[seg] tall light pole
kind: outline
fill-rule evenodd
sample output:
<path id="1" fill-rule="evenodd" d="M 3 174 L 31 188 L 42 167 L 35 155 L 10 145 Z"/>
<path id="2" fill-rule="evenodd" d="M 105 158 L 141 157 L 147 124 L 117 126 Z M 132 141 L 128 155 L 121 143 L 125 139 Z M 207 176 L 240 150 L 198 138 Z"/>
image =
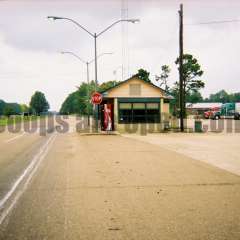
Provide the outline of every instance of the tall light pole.
<path id="1" fill-rule="evenodd" d="M 63 51 L 60 53 L 65 54 L 69 54 L 73 56 L 79 60 L 83 63 L 86 64 L 87 74 L 87 86 L 88 84 L 87 91 L 87 97 L 88 101 L 90 101 L 90 97 L 89 86 L 90 82 L 89 81 L 89 64 L 91 64 L 95 59 L 90 60 L 92 61 L 86 61 L 81 58 L 76 54 L 72 52 L 67 51 Z M 89 106 L 87 105 L 88 122 L 88 127 L 90 124 L 90 119 Z M 99 58 L 103 56 L 103 55 L 114 54 L 112 53 L 103 53 L 97 56 L 97 58 Z"/>
<path id="2" fill-rule="evenodd" d="M 128 22 L 135 23 L 141 21 L 138 19 L 123 19 L 116 21 L 100 32 L 98 33 L 92 33 L 89 31 L 83 26 L 76 21 L 70 18 L 54 16 L 48 16 L 49 19 L 58 20 L 65 20 L 69 21 L 73 23 L 86 32 L 91 36 L 94 38 L 94 43 L 95 67 L 95 81 L 96 89 L 97 91 L 98 82 L 98 78 L 97 73 L 98 75 L 97 68 L 97 38 L 107 31 L 111 28 L 118 23 L 123 22 Z M 96 106 L 96 131 L 98 131 L 98 109 Z"/>

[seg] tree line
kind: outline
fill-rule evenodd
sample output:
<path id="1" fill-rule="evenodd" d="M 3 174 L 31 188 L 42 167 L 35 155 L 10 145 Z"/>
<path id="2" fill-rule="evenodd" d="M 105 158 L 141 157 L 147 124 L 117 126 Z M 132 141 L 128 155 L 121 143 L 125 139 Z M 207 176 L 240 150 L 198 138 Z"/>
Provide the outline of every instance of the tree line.
<path id="1" fill-rule="evenodd" d="M 41 91 L 36 91 L 32 96 L 30 101 L 29 106 L 25 104 L 12 103 L 8 103 L 3 100 L 0 99 L 0 116 L 4 115 L 5 116 L 9 117 L 12 115 L 18 115 L 22 114 L 31 115 L 39 115 L 48 111 L 50 106 L 49 105 L 48 101 L 47 101 L 45 96 L 44 93 L 40 92 Z"/>
<path id="2" fill-rule="evenodd" d="M 212 94 L 207 98 L 203 98 L 200 91 L 205 87 L 205 83 L 202 79 L 203 73 L 204 73 L 197 59 L 192 54 L 184 54 L 183 59 L 184 90 L 185 96 L 185 102 L 193 103 L 202 102 L 219 102 L 223 103 L 230 102 L 240 102 L 240 92 L 233 93 L 229 93 L 224 90 L 221 90 L 216 93 Z M 100 92 L 117 85 L 121 82 L 113 80 L 115 81 L 111 81 L 105 82 L 96 87 L 94 81 L 91 81 L 89 85 L 83 82 L 77 89 L 77 90 L 69 94 L 62 104 L 60 111 L 61 114 L 76 114 L 85 115 L 93 113 L 93 107 L 90 100 L 90 96 L 96 89 Z M 8 103 L 0 99 L 0 116 L 3 115 L 7 116 L 23 114 L 25 113 L 39 115 L 48 112 L 50 106 L 43 92 L 37 91 L 32 96 L 29 105 L 14 103 Z M 179 82 L 175 82 L 173 86 L 169 86 L 169 76 L 171 73 L 171 69 L 167 64 L 160 67 L 159 75 L 154 76 L 158 85 L 168 94 L 174 98 L 170 103 L 177 109 L 179 105 Z M 150 72 L 144 69 L 139 69 L 136 74 L 133 75 L 147 82 L 152 82 L 150 78 Z M 175 63 L 179 69 L 179 58 L 177 58 Z"/>
<path id="3" fill-rule="evenodd" d="M 202 78 L 204 73 L 197 59 L 193 55 L 189 54 L 184 54 L 183 59 L 183 68 L 185 103 L 210 102 L 240 102 L 240 93 L 227 93 L 224 89 L 218 92 L 210 95 L 209 97 L 204 99 L 201 94 L 201 90 L 205 87 L 205 83 Z M 88 113 L 92 114 L 93 108 L 90 99 L 91 94 L 95 91 L 95 82 L 91 81 L 89 85 L 86 83 L 81 83 L 77 90 L 69 95 L 65 100 L 62 105 L 60 111 L 61 114 L 78 114 L 85 115 Z M 157 83 L 166 93 L 170 95 L 174 98 L 171 102 L 171 104 L 176 111 L 177 111 L 179 104 L 179 82 L 177 81 L 172 85 L 174 86 L 169 86 L 169 75 L 171 74 L 171 70 L 168 65 L 164 65 L 160 67 L 159 75 L 154 76 Z M 147 82 L 152 82 L 150 78 L 150 72 L 145 69 L 139 69 L 136 74 L 133 75 Z M 110 81 L 102 83 L 97 89 L 100 92 L 114 86 L 120 82 L 117 81 Z M 179 67 L 179 58 L 177 58 L 175 62 L 178 69 Z"/>
<path id="4" fill-rule="evenodd" d="M 207 98 L 203 98 L 201 94 L 201 90 L 205 87 L 205 81 L 203 80 L 203 76 L 204 72 L 199 62 L 193 55 L 189 54 L 183 54 L 183 77 L 184 81 L 183 85 L 185 98 L 185 103 L 210 102 L 240 102 L 240 92 L 234 93 L 227 93 L 224 89 L 216 93 L 212 94 Z M 72 114 L 76 113 L 84 115 L 88 113 L 92 114 L 92 105 L 88 96 L 92 94 L 96 86 L 93 80 L 89 85 L 85 83 L 82 83 L 75 92 L 71 93 L 64 101 L 60 110 L 60 113 L 65 114 Z M 176 112 L 179 107 L 179 83 L 177 80 L 171 87 L 169 84 L 169 77 L 171 73 L 171 68 L 167 65 L 163 65 L 160 69 L 159 74 L 155 76 L 156 83 L 168 94 L 174 97 L 171 103 L 172 107 Z M 144 69 L 139 69 L 136 74 L 133 75 L 147 82 L 151 82 L 150 76 L 150 72 Z M 97 90 L 101 92 L 106 89 L 114 86 L 120 82 L 114 81 L 109 81 L 104 83 L 97 87 Z M 179 70 L 179 57 L 175 61 L 176 66 Z"/>
<path id="5" fill-rule="evenodd" d="M 209 98 L 207 98 L 203 99 L 203 102 L 218 102 L 225 103 L 232 102 L 237 103 L 235 102 L 240 102 L 240 92 L 232 93 L 228 93 L 228 92 L 224 90 L 222 90 L 218 91 L 218 92 L 214 94 L 210 94 Z"/>
<path id="6" fill-rule="evenodd" d="M 86 115 L 89 113 L 91 116 L 93 113 L 93 106 L 91 103 L 91 94 L 96 91 L 94 90 L 96 89 L 101 92 L 118 84 L 120 82 L 113 80 L 115 81 L 111 81 L 105 82 L 96 87 L 95 82 L 91 81 L 88 86 L 88 84 L 83 82 L 74 93 L 69 94 L 63 103 L 60 110 L 60 114 L 75 114 Z"/>
<path id="7" fill-rule="evenodd" d="M 62 105 L 60 111 L 61 114 L 71 114 L 75 113 L 85 115 L 89 112 L 91 114 L 93 108 L 91 104 L 90 100 L 88 96 L 96 89 L 95 83 L 92 81 L 89 85 L 89 87 L 87 83 L 82 83 L 75 92 L 71 93 L 65 100 Z M 184 76 L 184 89 L 187 101 L 190 98 L 197 98 L 200 93 L 199 90 L 205 86 L 205 83 L 200 79 L 203 74 L 201 67 L 196 58 L 189 54 L 184 54 L 184 64 L 183 68 Z M 156 80 L 159 82 L 159 86 L 163 88 L 168 94 L 174 97 L 173 103 L 172 104 L 176 106 L 179 104 L 178 98 L 179 94 L 179 86 L 178 82 L 175 82 L 173 87 L 169 87 L 168 82 L 168 78 L 171 71 L 169 66 L 165 65 L 161 67 L 161 72 L 159 76 L 156 76 Z M 151 82 L 150 76 L 150 72 L 144 69 L 139 69 L 136 74 L 133 75 L 147 82 Z M 115 81 L 111 81 L 100 84 L 102 85 L 97 86 L 97 90 L 101 92 L 102 91 L 119 83 Z M 175 62 L 176 65 L 179 65 L 179 59 L 177 58 Z"/>

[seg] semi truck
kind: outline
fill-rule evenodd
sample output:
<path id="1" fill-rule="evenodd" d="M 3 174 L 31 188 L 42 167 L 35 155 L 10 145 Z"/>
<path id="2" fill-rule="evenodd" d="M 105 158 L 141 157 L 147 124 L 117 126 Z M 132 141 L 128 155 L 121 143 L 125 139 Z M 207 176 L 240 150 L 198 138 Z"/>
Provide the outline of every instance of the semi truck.
<path id="1" fill-rule="evenodd" d="M 217 120 L 220 119 L 232 119 L 239 120 L 240 118 L 240 102 L 238 103 L 227 103 L 223 104 L 221 108 L 219 109 L 212 109 L 204 113 L 205 118 Z"/>

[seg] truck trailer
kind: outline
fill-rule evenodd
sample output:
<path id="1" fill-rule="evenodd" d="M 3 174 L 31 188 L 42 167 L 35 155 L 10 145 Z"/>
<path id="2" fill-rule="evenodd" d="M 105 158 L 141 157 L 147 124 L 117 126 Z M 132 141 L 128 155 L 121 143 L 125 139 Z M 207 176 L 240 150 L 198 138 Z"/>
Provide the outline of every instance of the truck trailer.
<path id="1" fill-rule="evenodd" d="M 207 112 L 204 114 L 205 118 L 208 118 L 216 120 L 221 119 L 232 119 L 239 120 L 240 118 L 240 102 L 238 103 L 227 103 L 223 104 L 221 108 L 218 110 L 215 109 L 211 111 L 211 110 Z"/>

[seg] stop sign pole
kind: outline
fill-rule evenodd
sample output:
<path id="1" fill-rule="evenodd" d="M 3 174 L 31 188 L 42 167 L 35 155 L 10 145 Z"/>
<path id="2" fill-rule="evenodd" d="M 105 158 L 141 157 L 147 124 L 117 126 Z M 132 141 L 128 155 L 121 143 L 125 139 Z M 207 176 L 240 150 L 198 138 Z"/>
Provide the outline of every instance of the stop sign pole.
<path id="1" fill-rule="evenodd" d="M 94 92 L 92 95 L 91 99 L 92 105 L 93 103 L 95 107 L 95 111 L 96 117 L 95 115 L 96 119 L 96 131 L 98 131 L 98 111 L 99 113 L 98 109 L 99 109 L 98 107 L 100 103 L 101 105 L 102 99 L 102 94 L 98 93 L 99 92 Z"/>

